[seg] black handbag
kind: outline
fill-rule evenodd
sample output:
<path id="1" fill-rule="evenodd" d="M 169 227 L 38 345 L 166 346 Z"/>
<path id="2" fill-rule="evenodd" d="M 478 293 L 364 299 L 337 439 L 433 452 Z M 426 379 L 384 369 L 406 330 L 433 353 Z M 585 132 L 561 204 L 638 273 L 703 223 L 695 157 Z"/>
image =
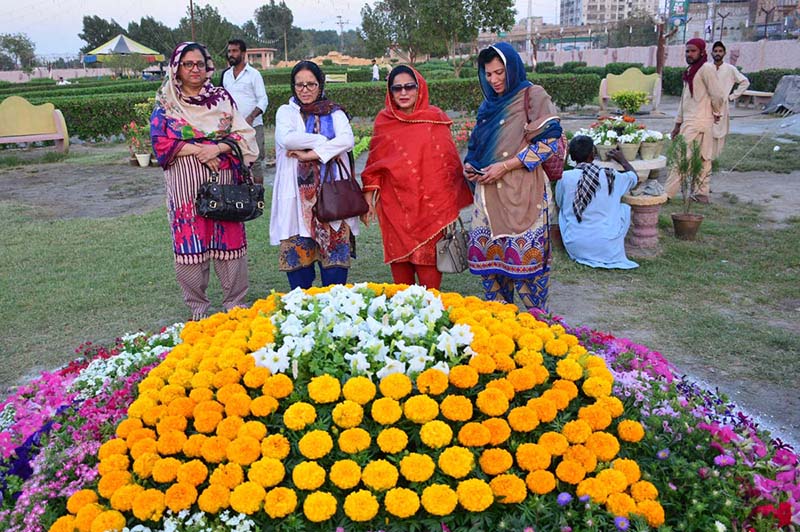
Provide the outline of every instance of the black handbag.
<path id="1" fill-rule="evenodd" d="M 236 184 L 220 184 L 218 172 L 212 172 L 209 181 L 201 184 L 195 201 L 196 212 L 200 216 L 214 220 L 243 222 L 255 219 L 263 214 L 264 206 L 264 186 L 253 182 L 249 168 L 244 162 L 241 150 L 236 142 L 230 139 L 224 139 L 220 142 L 231 147 L 233 153 L 240 161 L 242 183 Z"/>
<path id="2" fill-rule="evenodd" d="M 322 178 L 318 189 L 316 203 L 314 207 L 314 213 L 319 221 L 328 222 L 359 216 L 368 212 L 369 208 L 362 191 L 354 175 L 354 158 L 352 152 L 348 152 L 349 169 L 340 156 L 328 162 L 325 174 Z M 334 179 L 334 168 L 338 168 L 339 174 L 342 178 L 338 180 Z"/>

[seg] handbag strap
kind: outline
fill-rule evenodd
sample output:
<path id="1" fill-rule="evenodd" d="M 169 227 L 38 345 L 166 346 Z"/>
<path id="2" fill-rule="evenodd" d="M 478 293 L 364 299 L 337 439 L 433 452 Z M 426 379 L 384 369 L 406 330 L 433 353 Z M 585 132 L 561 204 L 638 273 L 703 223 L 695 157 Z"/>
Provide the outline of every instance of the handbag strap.
<path id="1" fill-rule="evenodd" d="M 463 233 L 464 229 L 464 224 L 459 214 L 456 220 L 447 225 L 445 229 L 445 234 L 450 235 L 455 234 L 458 227 Z"/>
<path id="2" fill-rule="evenodd" d="M 328 162 L 326 166 L 326 170 L 321 182 L 331 182 L 335 179 L 332 173 L 334 167 L 338 168 L 341 176 L 345 176 L 341 180 L 352 180 L 355 174 L 354 169 L 354 157 L 352 151 L 347 152 L 349 165 L 346 165 L 342 158 L 341 154 L 334 159 Z"/>
<path id="3" fill-rule="evenodd" d="M 240 170 L 240 174 L 244 181 L 249 184 L 253 184 L 250 167 L 245 164 L 241 149 L 237 142 L 229 137 L 227 137 L 220 140 L 220 143 L 227 145 L 231 148 L 233 155 L 239 160 Z"/>

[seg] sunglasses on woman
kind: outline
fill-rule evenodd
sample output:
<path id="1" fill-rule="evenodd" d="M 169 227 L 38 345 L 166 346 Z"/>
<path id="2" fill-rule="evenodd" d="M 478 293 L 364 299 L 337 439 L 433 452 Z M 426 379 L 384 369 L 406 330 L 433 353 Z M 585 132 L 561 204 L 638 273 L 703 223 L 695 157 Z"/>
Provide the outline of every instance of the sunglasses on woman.
<path id="1" fill-rule="evenodd" d="M 404 91 L 409 92 L 415 91 L 418 87 L 417 83 L 410 82 L 405 84 L 399 84 L 391 85 L 390 89 L 393 93 L 398 94 Z"/>

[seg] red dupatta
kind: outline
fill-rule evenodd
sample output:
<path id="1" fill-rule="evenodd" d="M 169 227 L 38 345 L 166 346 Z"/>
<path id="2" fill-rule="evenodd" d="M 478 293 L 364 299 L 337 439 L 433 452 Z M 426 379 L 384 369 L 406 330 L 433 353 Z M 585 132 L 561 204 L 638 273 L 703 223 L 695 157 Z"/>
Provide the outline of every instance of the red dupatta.
<path id="1" fill-rule="evenodd" d="M 452 122 L 442 110 L 429 104 L 428 86 L 424 78 L 412 69 L 418 85 L 418 95 L 413 113 L 406 114 L 398 110 L 388 89 L 384 108 L 376 118 L 366 166 L 361 175 L 364 190 L 378 190 L 377 212 L 384 243 L 384 260 L 388 263 L 405 259 L 417 249 L 438 236 L 441 230 L 457 218 L 460 210 L 472 202 L 472 196 L 464 180 L 461 161 L 453 140 L 450 128 Z"/>

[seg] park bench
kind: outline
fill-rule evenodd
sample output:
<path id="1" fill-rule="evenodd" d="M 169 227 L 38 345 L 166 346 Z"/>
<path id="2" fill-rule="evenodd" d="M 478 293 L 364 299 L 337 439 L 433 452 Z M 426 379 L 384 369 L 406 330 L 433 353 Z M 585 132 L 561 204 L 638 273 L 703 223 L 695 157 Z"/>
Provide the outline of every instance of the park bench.
<path id="1" fill-rule="evenodd" d="M 632 67 L 626 70 L 621 74 L 608 74 L 601 82 L 599 92 L 599 96 L 601 111 L 605 111 L 609 100 L 618 92 L 625 91 L 639 91 L 647 93 L 654 110 L 658 108 L 661 96 L 661 77 L 656 73 L 644 75 L 638 68 Z"/>
<path id="2" fill-rule="evenodd" d="M 69 138 L 66 124 L 62 112 L 54 107 L 53 103 L 46 103 L 39 105 L 33 105 L 23 98 L 18 96 L 9 96 L 0 103 L 0 144 L 17 143 L 26 143 L 53 140 L 57 150 L 67 154 L 69 147 Z"/>
<path id="3" fill-rule="evenodd" d="M 325 79 L 326 83 L 330 82 L 331 83 L 347 83 L 347 74 L 346 73 L 342 74 L 326 74 Z"/>
<path id="4" fill-rule="evenodd" d="M 740 97 L 735 101 L 735 107 L 739 107 L 742 106 L 746 108 L 751 107 L 758 108 L 756 107 L 764 108 L 771 100 L 774 94 L 773 92 L 749 90 L 750 89 L 744 91 Z"/>

